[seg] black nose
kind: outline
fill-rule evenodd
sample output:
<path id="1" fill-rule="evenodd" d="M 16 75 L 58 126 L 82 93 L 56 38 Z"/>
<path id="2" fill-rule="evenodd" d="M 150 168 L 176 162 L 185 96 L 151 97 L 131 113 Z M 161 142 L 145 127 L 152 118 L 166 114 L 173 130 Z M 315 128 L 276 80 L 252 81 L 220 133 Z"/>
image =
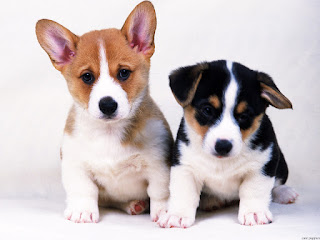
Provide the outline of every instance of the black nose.
<path id="1" fill-rule="evenodd" d="M 232 147 L 232 143 L 230 141 L 226 140 L 222 140 L 218 139 L 215 146 L 215 151 L 216 151 L 218 155 L 223 156 L 225 156 L 231 151 Z"/>
<path id="2" fill-rule="evenodd" d="M 113 98 L 109 97 L 105 97 L 101 99 L 99 103 L 99 107 L 102 113 L 109 116 L 113 114 L 117 109 L 118 104 L 117 103 Z"/>

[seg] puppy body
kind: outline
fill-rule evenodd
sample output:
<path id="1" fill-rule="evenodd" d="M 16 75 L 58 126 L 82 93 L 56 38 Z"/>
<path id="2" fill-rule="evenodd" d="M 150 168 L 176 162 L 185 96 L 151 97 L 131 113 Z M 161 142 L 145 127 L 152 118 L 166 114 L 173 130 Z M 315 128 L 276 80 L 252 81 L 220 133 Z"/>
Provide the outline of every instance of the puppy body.
<path id="1" fill-rule="evenodd" d="M 150 63 L 150 59 L 154 51 L 154 36 L 156 25 L 156 18 L 154 8 L 150 2 L 142 2 L 130 14 L 121 30 L 115 29 L 108 29 L 90 32 L 78 37 L 59 24 L 49 20 L 41 20 L 37 23 L 36 32 L 40 44 L 48 54 L 55 68 L 61 72 L 65 78 L 74 101 L 67 120 L 61 149 L 62 167 L 62 178 L 67 197 L 67 207 L 65 213 L 66 218 L 75 222 L 97 222 L 99 218 L 98 205 L 120 208 L 130 214 L 138 214 L 146 210 L 150 197 L 150 210 L 152 221 L 157 220 L 160 214 L 165 211 L 168 196 L 169 172 L 168 160 L 170 155 L 172 138 L 169 127 L 162 113 L 149 95 L 148 83 Z"/>
<path id="2" fill-rule="evenodd" d="M 87 212 L 92 214 L 92 220 L 98 220 L 98 212 L 97 203 L 102 206 L 119 208 L 131 214 L 140 213 L 134 209 L 137 200 L 146 200 L 151 197 L 151 213 L 154 221 L 165 208 L 165 202 L 168 195 L 169 170 L 166 159 L 170 150 L 168 145 L 169 137 L 168 127 L 157 106 L 153 104 L 152 100 L 147 98 L 148 104 L 154 108 L 149 110 L 149 114 L 140 114 L 147 119 L 139 119 L 138 123 L 143 126 L 132 125 L 132 119 L 115 123 L 107 123 L 96 119 L 75 105 L 69 113 L 75 116 L 72 135 L 65 132 L 61 149 L 62 153 L 62 179 L 67 195 L 67 208 L 65 212 L 65 217 L 75 221 L 88 221 L 91 219 L 76 219 L 80 213 Z M 137 127 L 141 128 L 136 134 L 132 133 Z"/>
<path id="3" fill-rule="evenodd" d="M 279 147 L 270 121 L 265 111 L 269 104 L 279 108 L 291 108 L 291 102 L 280 93 L 269 76 L 251 70 L 237 63 L 222 61 L 216 61 L 179 69 L 170 75 L 170 86 L 177 100 L 184 109 L 184 116 L 181 121 L 173 152 L 170 185 L 170 196 L 168 214 L 162 217 L 158 223 L 161 227 L 189 227 L 194 223 L 197 206 L 205 210 L 218 208 L 240 199 L 239 216 L 240 223 L 247 225 L 264 224 L 272 221 L 272 215 L 269 209 L 272 190 L 274 201 L 285 203 L 293 202 L 297 196 L 293 189 L 282 185 L 287 181 L 288 171 L 282 152 Z"/>

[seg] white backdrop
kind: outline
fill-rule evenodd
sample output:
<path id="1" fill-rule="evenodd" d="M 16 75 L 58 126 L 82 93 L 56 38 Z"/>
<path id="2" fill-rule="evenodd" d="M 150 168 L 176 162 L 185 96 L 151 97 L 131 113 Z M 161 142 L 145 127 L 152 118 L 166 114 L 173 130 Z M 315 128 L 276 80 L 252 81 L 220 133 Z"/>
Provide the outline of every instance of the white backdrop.
<path id="1" fill-rule="evenodd" d="M 320 172 L 320 148 L 318 139 L 320 135 L 320 111 L 319 104 L 320 82 L 320 1 L 292 0 L 271 0 L 265 1 L 245 0 L 184 1 L 154 0 L 158 21 L 155 43 L 156 51 L 152 59 L 150 82 L 152 95 L 163 111 L 168 120 L 175 136 L 182 111 L 174 99 L 168 86 L 168 73 L 178 67 L 207 60 L 226 59 L 237 61 L 251 68 L 263 71 L 271 75 L 282 92 L 292 101 L 294 110 L 267 109 L 276 130 L 280 145 L 286 157 L 290 169 L 289 184 L 300 190 L 309 189 L 313 192 L 319 192 Z M 120 28 L 131 11 L 140 1 L 136 0 L 100 1 L 59 0 L 49 1 L 38 0 L 20 1 L 13 0 L 1 3 L 0 14 L 0 112 L 0 197 L 44 197 L 49 198 L 60 197 L 64 194 L 60 179 L 59 147 L 65 120 L 71 101 L 64 79 L 52 66 L 46 54 L 40 47 L 36 39 L 34 28 L 37 20 L 44 18 L 55 20 L 79 35 L 91 30 L 113 27 Z"/>

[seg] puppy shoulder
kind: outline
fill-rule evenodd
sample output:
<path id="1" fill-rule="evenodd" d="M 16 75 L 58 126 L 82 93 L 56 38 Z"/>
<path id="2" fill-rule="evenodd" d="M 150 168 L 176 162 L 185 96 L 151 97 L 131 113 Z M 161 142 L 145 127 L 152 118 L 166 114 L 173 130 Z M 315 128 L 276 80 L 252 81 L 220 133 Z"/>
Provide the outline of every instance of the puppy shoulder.
<path id="1" fill-rule="evenodd" d="M 74 131 L 75 127 L 76 111 L 76 106 L 73 104 L 70 109 L 68 115 L 65 125 L 64 132 L 64 134 L 68 135 L 72 135 Z"/>
<path id="2" fill-rule="evenodd" d="M 184 116 L 181 120 L 177 134 L 177 136 L 173 147 L 173 151 L 171 161 L 171 166 L 175 166 L 180 164 L 181 152 L 182 151 L 181 144 L 187 145 L 188 146 L 190 142 L 187 132 L 185 124 L 185 121 Z"/>
<path id="3" fill-rule="evenodd" d="M 259 149 L 263 151 L 268 148 L 271 144 L 276 144 L 277 146 L 277 141 L 275 133 L 271 122 L 268 116 L 265 114 L 262 118 L 261 123 L 259 128 L 256 132 L 252 137 L 248 143 L 251 149 L 256 150 L 254 149 Z"/>

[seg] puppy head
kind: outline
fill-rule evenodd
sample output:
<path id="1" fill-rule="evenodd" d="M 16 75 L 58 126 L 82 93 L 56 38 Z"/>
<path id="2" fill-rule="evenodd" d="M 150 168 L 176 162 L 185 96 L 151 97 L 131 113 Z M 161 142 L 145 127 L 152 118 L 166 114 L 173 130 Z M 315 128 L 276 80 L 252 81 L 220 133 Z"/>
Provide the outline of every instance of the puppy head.
<path id="1" fill-rule="evenodd" d="M 235 157 L 240 153 L 243 146 L 250 137 L 259 129 L 261 120 L 264 114 L 266 109 L 270 104 L 277 108 L 283 109 L 292 107 L 291 102 L 281 93 L 272 80 L 267 74 L 251 70 L 238 63 L 222 61 L 215 61 L 208 63 L 202 63 L 197 65 L 185 67 L 174 71 L 170 76 L 170 87 L 177 101 L 184 109 L 184 114 L 186 122 L 197 135 L 200 136 L 202 147 L 205 152 L 220 158 Z"/>
<path id="2" fill-rule="evenodd" d="M 155 11 L 152 4 L 146 1 L 139 4 L 130 14 L 124 24 L 121 30 L 115 29 L 108 29 L 97 31 L 92 31 L 81 36 L 77 36 L 67 29 L 54 21 L 44 19 L 39 21 L 36 26 L 36 32 L 38 40 L 42 48 L 47 52 L 54 67 L 62 73 L 67 82 L 69 90 L 75 102 L 95 118 L 102 119 L 109 121 L 127 118 L 133 115 L 148 90 L 148 79 L 150 64 L 150 59 L 154 52 L 155 47 L 154 42 L 154 37 L 156 26 L 156 18 Z"/>

